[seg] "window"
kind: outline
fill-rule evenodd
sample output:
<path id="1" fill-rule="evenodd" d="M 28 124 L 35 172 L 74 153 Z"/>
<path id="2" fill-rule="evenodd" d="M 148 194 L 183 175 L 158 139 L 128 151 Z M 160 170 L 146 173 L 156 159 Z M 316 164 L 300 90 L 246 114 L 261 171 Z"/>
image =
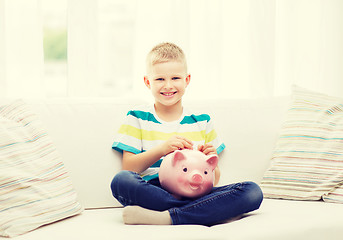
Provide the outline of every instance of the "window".
<path id="1" fill-rule="evenodd" d="M 245 1 L 207 0 L 201 1 L 183 0 L 11 0 L 0 1 L 0 95 L 11 97 L 128 97 L 147 97 L 147 91 L 142 80 L 145 73 L 145 57 L 149 50 L 157 43 L 168 41 L 176 43 L 185 51 L 192 76 L 192 82 L 186 93 L 188 99 L 205 98 L 239 98 L 262 97 L 289 94 L 292 83 L 307 87 L 315 86 L 313 90 L 322 90 L 333 95 L 342 95 L 342 45 L 340 40 L 342 35 L 342 5 L 336 1 L 319 2 L 315 4 L 308 0 L 299 5 L 297 1 L 271 1 L 263 2 L 252 0 Z"/>
<path id="2" fill-rule="evenodd" d="M 67 47 L 67 0 L 61 0 L 57 1 L 53 0 L 42 0 L 41 4 L 43 19 L 43 37 L 44 59 L 44 80 L 45 90 L 47 97 L 58 97 L 67 96 L 67 58 L 68 54 Z"/>
<path id="3" fill-rule="evenodd" d="M 43 18 L 44 72 L 45 89 L 47 97 L 52 97 L 77 96 L 77 85 L 89 84 L 88 88 L 93 88 L 92 96 L 110 97 L 120 93 L 126 93 L 132 90 L 134 75 L 131 67 L 134 60 L 135 12 L 136 1 L 118 0 L 110 0 L 88 1 L 89 4 L 93 4 L 96 8 L 88 20 L 93 22 L 94 30 L 85 34 L 95 34 L 89 44 L 83 46 L 85 51 L 89 51 L 86 57 L 91 58 L 87 60 L 96 73 L 93 75 L 95 79 L 91 79 L 91 83 L 78 74 L 75 79 L 68 77 L 68 45 L 71 41 L 68 41 L 68 8 L 79 7 L 78 3 L 72 3 L 65 0 L 58 1 L 52 0 L 41 0 Z M 72 60 L 72 71 L 77 71 L 82 72 L 83 67 L 81 58 L 85 58 L 81 54 Z M 78 37 L 78 45 L 82 44 L 82 34 Z M 70 19 L 73 25 L 74 24 L 73 15 Z M 84 95 L 88 95 L 86 90 Z M 93 52 L 91 49 L 97 49 Z M 84 27 L 79 25 L 80 28 Z"/>

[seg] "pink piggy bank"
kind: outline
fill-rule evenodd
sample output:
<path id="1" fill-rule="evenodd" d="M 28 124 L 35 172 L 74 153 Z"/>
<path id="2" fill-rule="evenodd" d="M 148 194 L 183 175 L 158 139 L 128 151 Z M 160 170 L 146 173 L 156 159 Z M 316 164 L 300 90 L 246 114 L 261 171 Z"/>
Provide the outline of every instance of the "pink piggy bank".
<path id="1" fill-rule="evenodd" d="M 176 197 L 181 197 L 196 198 L 205 195 L 210 192 L 213 187 L 214 175 L 214 169 L 216 168 L 218 161 L 218 155 L 212 155 L 208 156 L 201 152 L 196 150 L 189 150 L 185 149 L 183 150 L 178 150 L 167 155 L 162 162 L 159 171 L 159 178 L 161 186 Z"/>

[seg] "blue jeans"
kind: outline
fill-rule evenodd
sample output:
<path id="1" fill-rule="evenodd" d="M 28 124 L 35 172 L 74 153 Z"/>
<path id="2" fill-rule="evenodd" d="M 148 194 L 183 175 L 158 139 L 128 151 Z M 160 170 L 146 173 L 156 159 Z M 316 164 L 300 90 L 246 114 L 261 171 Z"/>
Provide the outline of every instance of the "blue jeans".
<path id="1" fill-rule="evenodd" d="M 150 210 L 163 211 L 168 210 L 174 225 L 183 224 L 196 224 L 210 226 L 251 211 L 258 209 L 263 199 L 263 195 L 259 186 L 252 182 L 244 182 L 218 187 L 214 187 L 210 193 L 197 199 L 177 199 L 161 187 L 158 179 L 154 179 L 147 182 L 141 178 L 138 174 L 130 171 L 121 171 L 112 179 L 111 188 L 113 196 L 124 206 L 131 205 L 137 205 Z"/>

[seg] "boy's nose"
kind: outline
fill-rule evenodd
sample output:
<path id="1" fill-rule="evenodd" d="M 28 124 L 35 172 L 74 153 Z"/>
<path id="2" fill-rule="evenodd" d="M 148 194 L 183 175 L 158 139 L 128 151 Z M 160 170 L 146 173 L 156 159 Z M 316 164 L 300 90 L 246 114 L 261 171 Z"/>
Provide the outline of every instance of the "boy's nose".
<path id="1" fill-rule="evenodd" d="M 164 87 L 167 88 L 171 88 L 172 86 L 172 84 L 170 80 L 166 80 L 165 83 Z"/>

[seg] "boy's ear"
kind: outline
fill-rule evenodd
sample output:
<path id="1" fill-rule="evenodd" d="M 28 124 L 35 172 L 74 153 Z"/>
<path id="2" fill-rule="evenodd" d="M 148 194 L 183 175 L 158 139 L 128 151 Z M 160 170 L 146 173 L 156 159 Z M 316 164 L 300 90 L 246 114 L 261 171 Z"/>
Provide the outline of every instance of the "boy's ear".
<path id="1" fill-rule="evenodd" d="M 150 82 L 147 76 L 144 76 L 144 82 L 146 86 L 150 89 L 151 85 L 150 86 Z"/>
<path id="2" fill-rule="evenodd" d="M 189 73 L 186 78 L 186 83 L 187 85 L 185 86 L 188 86 L 190 82 L 191 78 L 191 76 Z"/>

